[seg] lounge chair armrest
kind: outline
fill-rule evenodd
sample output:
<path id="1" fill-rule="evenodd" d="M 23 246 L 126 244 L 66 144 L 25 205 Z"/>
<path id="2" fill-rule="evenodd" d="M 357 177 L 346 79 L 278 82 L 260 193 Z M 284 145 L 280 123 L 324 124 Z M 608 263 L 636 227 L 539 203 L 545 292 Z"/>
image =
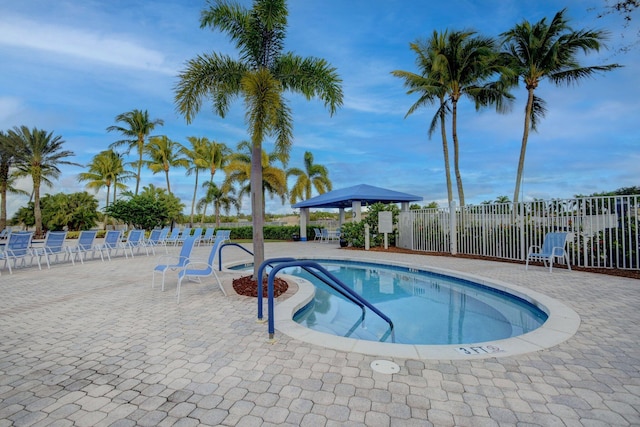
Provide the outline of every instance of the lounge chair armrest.
<path id="1" fill-rule="evenodd" d="M 537 248 L 539 251 L 541 248 L 541 247 L 537 245 L 531 245 L 528 250 L 528 254 L 531 254 L 534 248 Z"/>

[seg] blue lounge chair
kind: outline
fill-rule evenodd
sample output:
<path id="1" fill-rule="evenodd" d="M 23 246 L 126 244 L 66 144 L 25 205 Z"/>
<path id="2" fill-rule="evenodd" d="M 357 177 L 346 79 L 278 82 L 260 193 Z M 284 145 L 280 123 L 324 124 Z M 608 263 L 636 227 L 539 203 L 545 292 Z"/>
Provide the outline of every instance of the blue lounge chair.
<path id="1" fill-rule="evenodd" d="M 179 237 L 178 238 L 175 243 L 175 245 L 182 244 L 183 244 L 186 239 L 191 236 L 191 231 L 193 230 L 189 227 L 185 227 L 181 232 Z"/>
<path id="2" fill-rule="evenodd" d="M 100 251 L 101 258 L 104 262 L 104 253 L 106 252 L 109 261 L 111 261 L 111 256 L 112 252 L 117 255 L 117 251 L 121 248 L 122 232 L 121 230 L 110 230 L 106 232 L 103 243 L 95 246 L 95 250 Z"/>
<path id="3" fill-rule="evenodd" d="M 126 257 L 128 258 L 127 253 L 127 249 L 132 257 L 134 257 L 133 250 L 137 249 L 138 254 L 144 248 L 147 255 L 149 255 L 148 250 L 144 243 L 144 230 L 136 229 L 130 230 L 126 241 L 121 244 L 121 246 L 123 249 Z"/>
<path id="4" fill-rule="evenodd" d="M 51 257 L 55 256 L 55 260 L 57 263 L 59 255 L 63 254 L 66 258 L 67 253 L 64 246 L 65 240 L 67 235 L 67 231 L 48 231 L 44 243 L 42 247 L 36 247 L 32 248 L 32 259 L 36 258 L 39 270 L 41 267 L 41 258 L 44 257 L 48 268 L 50 268 Z"/>
<path id="5" fill-rule="evenodd" d="M 75 246 L 66 246 L 68 256 L 71 260 L 73 265 L 75 265 L 75 259 L 77 255 L 82 263 L 83 264 L 88 252 L 92 250 L 92 256 L 95 255 L 95 251 L 94 242 L 97 232 L 96 230 L 85 230 L 81 231 Z"/>
<path id="6" fill-rule="evenodd" d="M 181 284 L 183 279 L 193 280 L 193 278 L 197 278 L 199 282 L 201 277 L 207 277 L 213 274 L 215 277 L 222 292 L 226 297 L 226 293 L 215 271 L 214 264 L 215 257 L 221 244 L 228 240 L 229 234 L 222 232 L 218 232 L 207 261 L 188 261 L 178 274 L 177 295 L 177 301 L 179 304 Z M 229 230 L 221 230 L 225 232 Z"/>
<path id="7" fill-rule="evenodd" d="M 177 242 L 180 236 L 180 229 L 176 226 L 169 234 L 165 239 L 165 246 L 171 244 L 175 245 Z"/>
<path id="8" fill-rule="evenodd" d="M 31 255 L 31 249 L 30 247 L 33 234 L 32 232 L 11 232 L 8 236 L 4 249 L 0 253 L 0 260 L 5 260 L 5 268 L 9 269 L 10 274 L 12 274 L 11 263 L 12 260 L 15 268 L 19 259 L 24 266 L 25 260 L 27 256 Z"/>
<path id="9" fill-rule="evenodd" d="M 211 227 L 207 228 L 206 227 L 204 234 L 199 238 L 198 242 L 199 247 L 202 243 L 209 244 L 213 243 L 214 238 L 214 234 L 215 228 Z"/>
<path id="10" fill-rule="evenodd" d="M 162 274 L 162 291 L 164 291 L 165 276 L 168 270 L 172 270 L 174 271 L 182 268 L 189 262 L 189 258 L 196 241 L 196 237 L 190 235 L 184 242 L 180 253 L 178 257 L 164 256 L 160 257 L 158 265 L 154 267 L 152 279 L 152 289 L 154 286 L 156 273 Z"/>
<path id="11" fill-rule="evenodd" d="M 568 233 L 558 232 L 546 233 L 542 247 L 535 245 L 531 245 L 528 250 L 526 261 L 525 269 L 528 269 L 529 261 L 532 260 L 542 260 L 546 268 L 548 261 L 549 265 L 549 272 L 552 272 L 554 258 L 564 259 L 569 270 L 571 270 L 568 254 L 565 248 L 567 241 Z"/>
<path id="12" fill-rule="evenodd" d="M 164 242 L 167 236 L 169 229 L 165 228 L 163 229 L 155 229 L 151 231 L 149 238 L 144 240 L 144 243 L 146 247 L 151 249 L 153 254 L 155 255 L 155 247 L 160 246 L 164 246 Z M 165 247 L 165 252 L 167 252 L 166 245 Z"/>

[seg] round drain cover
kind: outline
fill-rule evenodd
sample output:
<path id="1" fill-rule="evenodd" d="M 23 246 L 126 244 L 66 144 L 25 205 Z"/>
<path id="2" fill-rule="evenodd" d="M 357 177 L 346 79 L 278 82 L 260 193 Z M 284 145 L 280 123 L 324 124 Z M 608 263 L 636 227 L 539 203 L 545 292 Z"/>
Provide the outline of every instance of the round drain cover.
<path id="1" fill-rule="evenodd" d="M 373 370 L 377 372 L 386 374 L 390 374 L 399 373 L 400 369 L 399 365 L 391 361 L 385 360 L 374 360 L 370 365 Z"/>

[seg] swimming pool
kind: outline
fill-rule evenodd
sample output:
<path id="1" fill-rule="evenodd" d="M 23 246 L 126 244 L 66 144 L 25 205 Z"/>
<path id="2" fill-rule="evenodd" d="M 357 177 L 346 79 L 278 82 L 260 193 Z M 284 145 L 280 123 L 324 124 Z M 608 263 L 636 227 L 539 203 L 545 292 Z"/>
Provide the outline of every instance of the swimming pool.
<path id="1" fill-rule="evenodd" d="M 293 268 L 282 270 L 288 274 L 306 279 L 315 285 L 315 295 L 311 301 L 295 313 L 293 320 L 310 329 L 339 336 L 374 341 L 382 341 L 406 344 L 471 344 L 509 338 L 530 332 L 541 326 L 549 318 L 543 309 L 518 296 L 469 281 L 417 269 L 369 263 L 329 260 L 322 260 L 321 265 L 391 319 L 394 325 L 394 333 L 390 334 L 387 322 L 369 310 L 363 322 L 360 307 L 301 268 Z"/>

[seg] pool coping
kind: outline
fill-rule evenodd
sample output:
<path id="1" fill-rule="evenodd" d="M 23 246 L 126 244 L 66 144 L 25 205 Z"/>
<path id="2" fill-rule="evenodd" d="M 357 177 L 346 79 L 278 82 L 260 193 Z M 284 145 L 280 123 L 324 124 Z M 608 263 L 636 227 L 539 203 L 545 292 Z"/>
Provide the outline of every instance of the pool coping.
<path id="1" fill-rule="evenodd" d="M 342 337 L 309 329 L 293 321 L 294 314 L 311 301 L 314 295 L 314 286 L 304 278 L 288 275 L 282 276 L 298 285 L 298 291 L 284 300 L 276 301 L 274 317 L 276 331 L 303 342 L 340 351 L 354 352 L 383 357 L 396 357 L 408 359 L 435 360 L 466 360 L 519 355 L 544 350 L 559 344 L 571 338 L 577 331 L 581 322 L 578 314 L 571 308 L 559 301 L 536 291 L 512 284 L 476 275 L 440 268 L 425 266 L 419 266 L 409 263 L 393 261 L 373 261 L 369 259 L 353 257 L 305 257 L 299 259 L 312 260 L 340 260 L 372 264 L 383 264 L 400 267 L 419 269 L 470 281 L 515 295 L 543 309 L 548 315 L 547 321 L 534 331 L 516 337 L 467 345 L 425 345 L 386 343 Z"/>

